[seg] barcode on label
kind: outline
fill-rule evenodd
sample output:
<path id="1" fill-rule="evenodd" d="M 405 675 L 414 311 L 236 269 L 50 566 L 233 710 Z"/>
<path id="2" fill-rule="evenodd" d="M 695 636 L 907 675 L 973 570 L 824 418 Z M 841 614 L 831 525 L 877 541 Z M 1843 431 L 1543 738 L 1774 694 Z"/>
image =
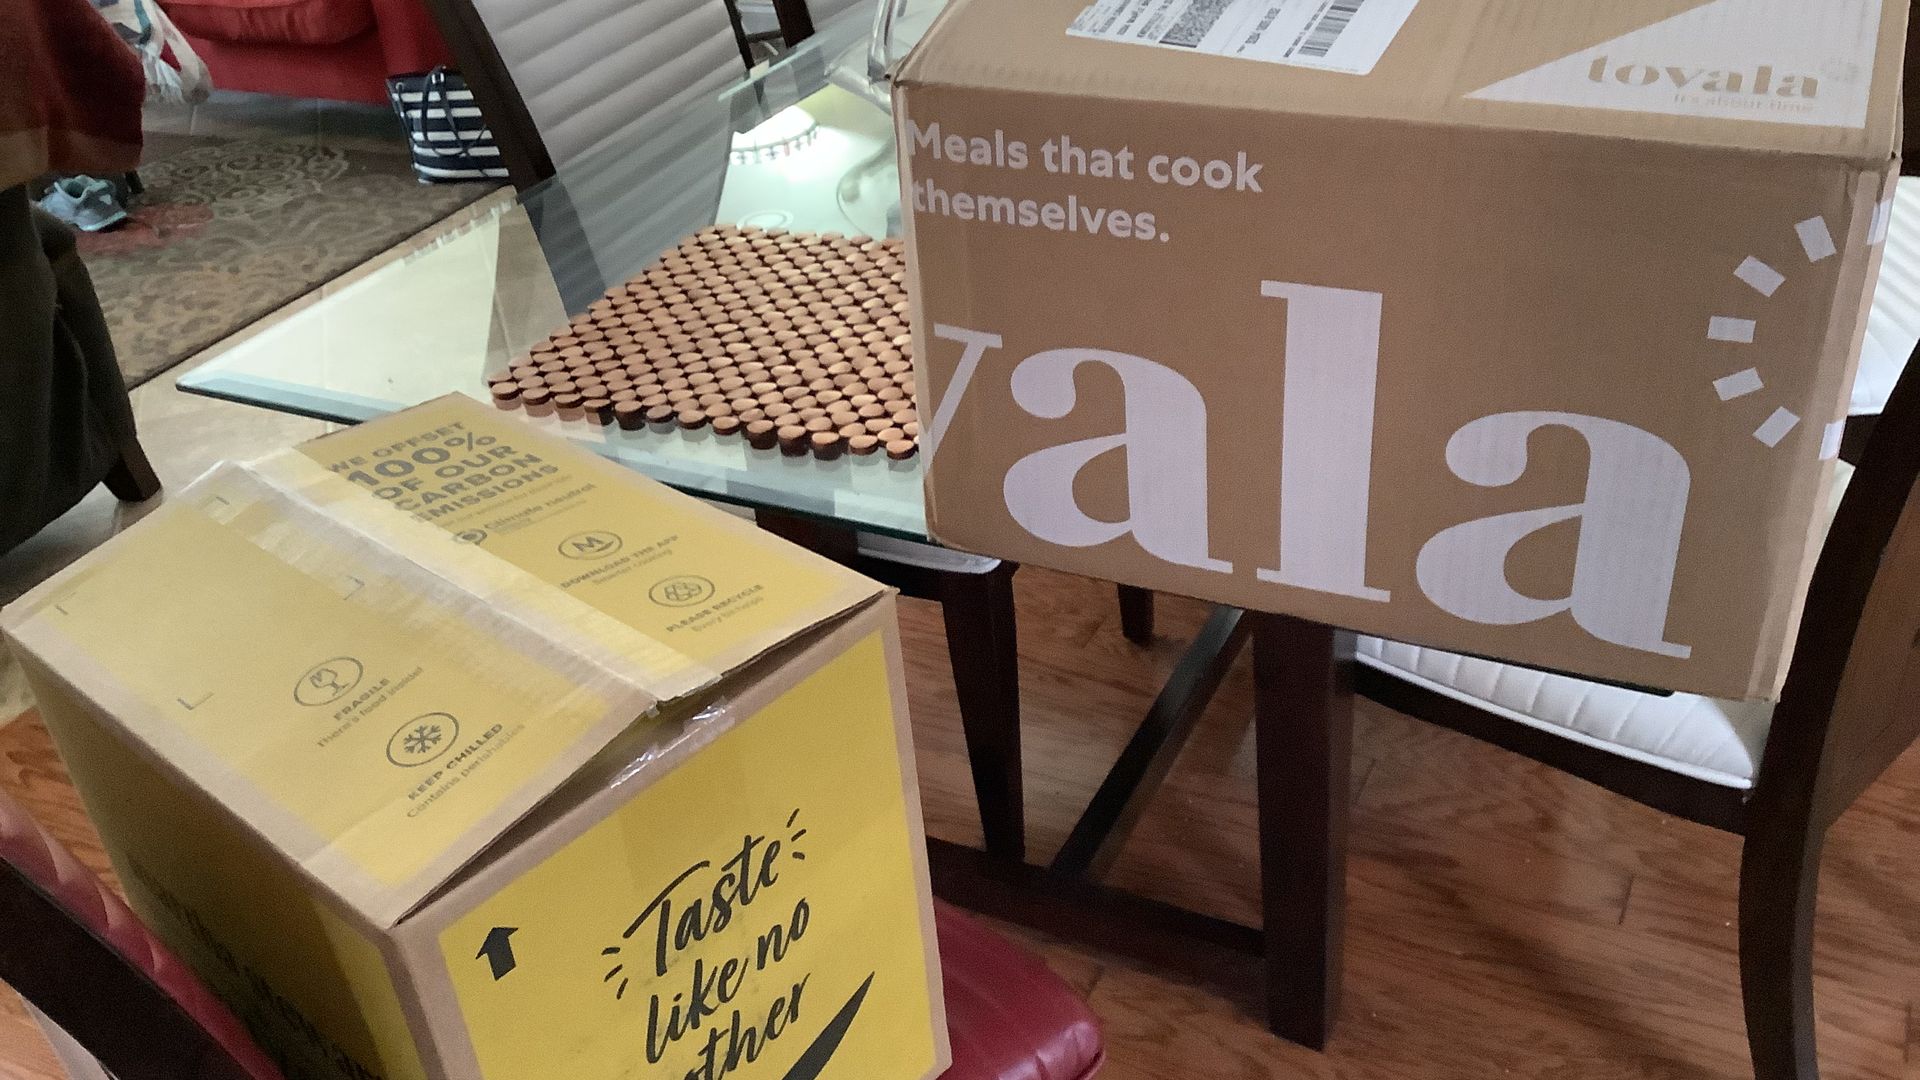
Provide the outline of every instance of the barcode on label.
<path id="1" fill-rule="evenodd" d="M 1296 51 L 1298 55 L 1324 59 L 1366 1 L 1364 0 L 1333 0 L 1319 17 L 1306 31 Z"/>
<path id="2" fill-rule="evenodd" d="M 1073 21 L 1067 33 L 1107 41 L 1176 48 L 1191 52 L 1357 75 L 1370 74 L 1420 0 L 1092 0 Z"/>
<path id="3" fill-rule="evenodd" d="M 1249 48 L 1259 42 L 1267 30 L 1271 28 L 1280 13 L 1280 9 L 1276 7 L 1269 9 L 1246 39 L 1242 48 Z"/>
<path id="4" fill-rule="evenodd" d="M 1180 6 L 1182 0 L 1102 0 L 1085 8 L 1071 24 L 1070 32 L 1099 37 L 1130 39 L 1143 32 L 1157 37 L 1156 25 L 1164 25 L 1168 9 Z"/>
<path id="5" fill-rule="evenodd" d="M 1190 48 L 1196 48 L 1209 31 L 1230 6 L 1231 0 L 1193 0 L 1168 32 L 1159 39 L 1160 44 Z"/>

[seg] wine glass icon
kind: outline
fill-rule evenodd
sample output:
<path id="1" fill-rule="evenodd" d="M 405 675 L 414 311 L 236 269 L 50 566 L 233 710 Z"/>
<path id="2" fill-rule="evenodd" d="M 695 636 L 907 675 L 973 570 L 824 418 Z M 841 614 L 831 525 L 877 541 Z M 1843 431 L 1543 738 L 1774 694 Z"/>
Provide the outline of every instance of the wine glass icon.
<path id="1" fill-rule="evenodd" d="M 335 657 L 316 665 L 303 674 L 294 687 L 293 696 L 300 705 L 319 706 L 328 704 L 350 693 L 361 681 L 364 669 L 360 662 L 350 657 Z"/>

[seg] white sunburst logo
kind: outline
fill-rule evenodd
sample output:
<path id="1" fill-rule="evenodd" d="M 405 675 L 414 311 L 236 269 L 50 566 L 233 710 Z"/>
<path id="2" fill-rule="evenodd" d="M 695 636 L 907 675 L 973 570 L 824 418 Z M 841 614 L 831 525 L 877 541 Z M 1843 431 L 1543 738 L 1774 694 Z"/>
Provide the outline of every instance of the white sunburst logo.
<path id="1" fill-rule="evenodd" d="M 1835 255 L 1838 249 L 1824 217 L 1816 216 L 1798 222 L 1794 228 L 1807 264 L 1817 264 Z M 1764 297 L 1770 298 L 1788 278 L 1759 257 L 1748 255 L 1733 272 L 1733 276 Z M 1711 341 L 1736 345 L 1752 345 L 1758 320 L 1734 315 L 1714 315 L 1709 318 L 1706 336 Z M 1802 416 L 1783 406 L 1776 407 L 1752 432 L 1753 438 L 1770 449 L 1778 445 L 1801 424 Z M 1712 386 L 1722 403 L 1744 398 L 1764 388 L 1764 381 L 1757 367 L 1748 367 L 1713 380 Z M 1823 425 L 1819 454 L 1821 461 L 1837 457 L 1845 421 L 1845 415 Z M 1869 243 L 1876 245 L 1885 241 L 1892 208 L 1891 197 L 1875 206 L 1869 232 Z"/>

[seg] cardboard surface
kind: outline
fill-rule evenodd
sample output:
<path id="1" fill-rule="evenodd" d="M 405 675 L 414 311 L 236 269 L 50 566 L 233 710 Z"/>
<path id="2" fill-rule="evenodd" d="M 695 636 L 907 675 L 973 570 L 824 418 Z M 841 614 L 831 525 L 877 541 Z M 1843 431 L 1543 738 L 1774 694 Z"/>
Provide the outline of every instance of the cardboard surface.
<path id="1" fill-rule="evenodd" d="M 835 1061 L 822 1076 L 922 1077 L 935 1064 L 927 1040 L 899 1036 L 945 1028 L 937 986 L 908 913 L 931 920 L 927 889 L 913 783 L 877 786 L 864 779 L 909 769 L 894 734 L 904 703 L 890 604 L 865 610 L 787 665 L 791 687 L 763 686 L 729 702 L 741 720 L 705 741 L 677 748 L 654 767 L 596 791 L 435 905 L 418 924 L 418 951 L 443 962 L 418 966 L 452 975 L 448 999 L 458 1003 L 478 1061 L 474 1075 L 539 1080 L 555 1075 L 731 1075 L 752 1059 Z M 498 926 L 511 926 L 527 978 L 497 981 L 470 957 Z M 549 1016 L 547 1039 L 524 1039 L 518 1019 L 535 1010 Z M 712 827 L 717 812 L 742 825 L 729 833 Z"/>
<path id="2" fill-rule="evenodd" d="M 1603 5 L 1564 0 L 1098 0 L 961 0 L 950 5 L 898 71 L 897 84 L 1000 90 L 1235 112 L 1248 124 L 1255 115 L 1336 118 L 1377 124 L 1574 133 L 1607 138 L 1813 154 L 1877 166 L 1895 147 L 1905 6 L 1888 0 L 1621 0 Z M 1363 78 L 1347 71 L 1303 67 L 1297 50 L 1287 63 L 1242 58 L 1231 51 L 1257 31 L 1273 44 L 1300 45 L 1321 22 L 1336 23 L 1345 35 L 1364 33 L 1378 10 L 1394 17 L 1378 27 L 1388 44 Z M 1153 26 L 1196 43 L 1193 47 L 1146 45 L 1092 37 L 1082 14 L 1105 8 L 1138 31 Z M 1210 27 L 1211 37 L 1181 32 L 1197 22 Z"/>
<path id="3" fill-rule="evenodd" d="M 1783 677 L 1891 203 L 1905 6 L 1858 0 L 1826 6 L 1758 0 L 1592 4 L 1443 0 L 1265 4 L 1052 0 L 956 0 L 897 72 L 895 88 L 914 289 L 917 379 L 927 414 L 929 528 L 956 547 L 1331 623 L 1383 636 L 1624 681 L 1738 698 L 1775 696 Z M 1366 24 L 1357 8 L 1400 14 L 1365 74 L 1231 54 L 1252 34 L 1292 26 L 1299 44 Z M 1191 47 L 1097 39 L 1131 18 Z"/>
<path id="4" fill-rule="evenodd" d="M 293 1077 L 536 1076 L 532 1062 L 569 1059 L 569 1076 L 780 1076 L 808 1055 L 915 1080 L 943 1068 L 947 1049 L 892 604 L 875 583 L 464 398 L 447 398 L 247 466 L 222 466 L 4 613 L 6 631 L 138 910 L 241 1014 Z M 679 905 L 670 949 L 632 970 L 630 992 L 610 995 L 603 953 L 657 896 Z M 730 852 L 751 865 L 751 882 L 725 869 Z"/>

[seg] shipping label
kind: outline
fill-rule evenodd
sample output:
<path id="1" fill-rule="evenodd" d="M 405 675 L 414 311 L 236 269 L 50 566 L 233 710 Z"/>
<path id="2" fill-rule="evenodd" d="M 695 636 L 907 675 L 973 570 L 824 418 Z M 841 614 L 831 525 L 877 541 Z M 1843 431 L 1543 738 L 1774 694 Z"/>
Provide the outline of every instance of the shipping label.
<path id="1" fill-rule="evenodd" d="M 1074 19 L 1067 33 L 1101 40 L 1137 43 L 1359 75 L 1369 75 L 1415 7 L 1418 0 L 1097 0 Z"/>

